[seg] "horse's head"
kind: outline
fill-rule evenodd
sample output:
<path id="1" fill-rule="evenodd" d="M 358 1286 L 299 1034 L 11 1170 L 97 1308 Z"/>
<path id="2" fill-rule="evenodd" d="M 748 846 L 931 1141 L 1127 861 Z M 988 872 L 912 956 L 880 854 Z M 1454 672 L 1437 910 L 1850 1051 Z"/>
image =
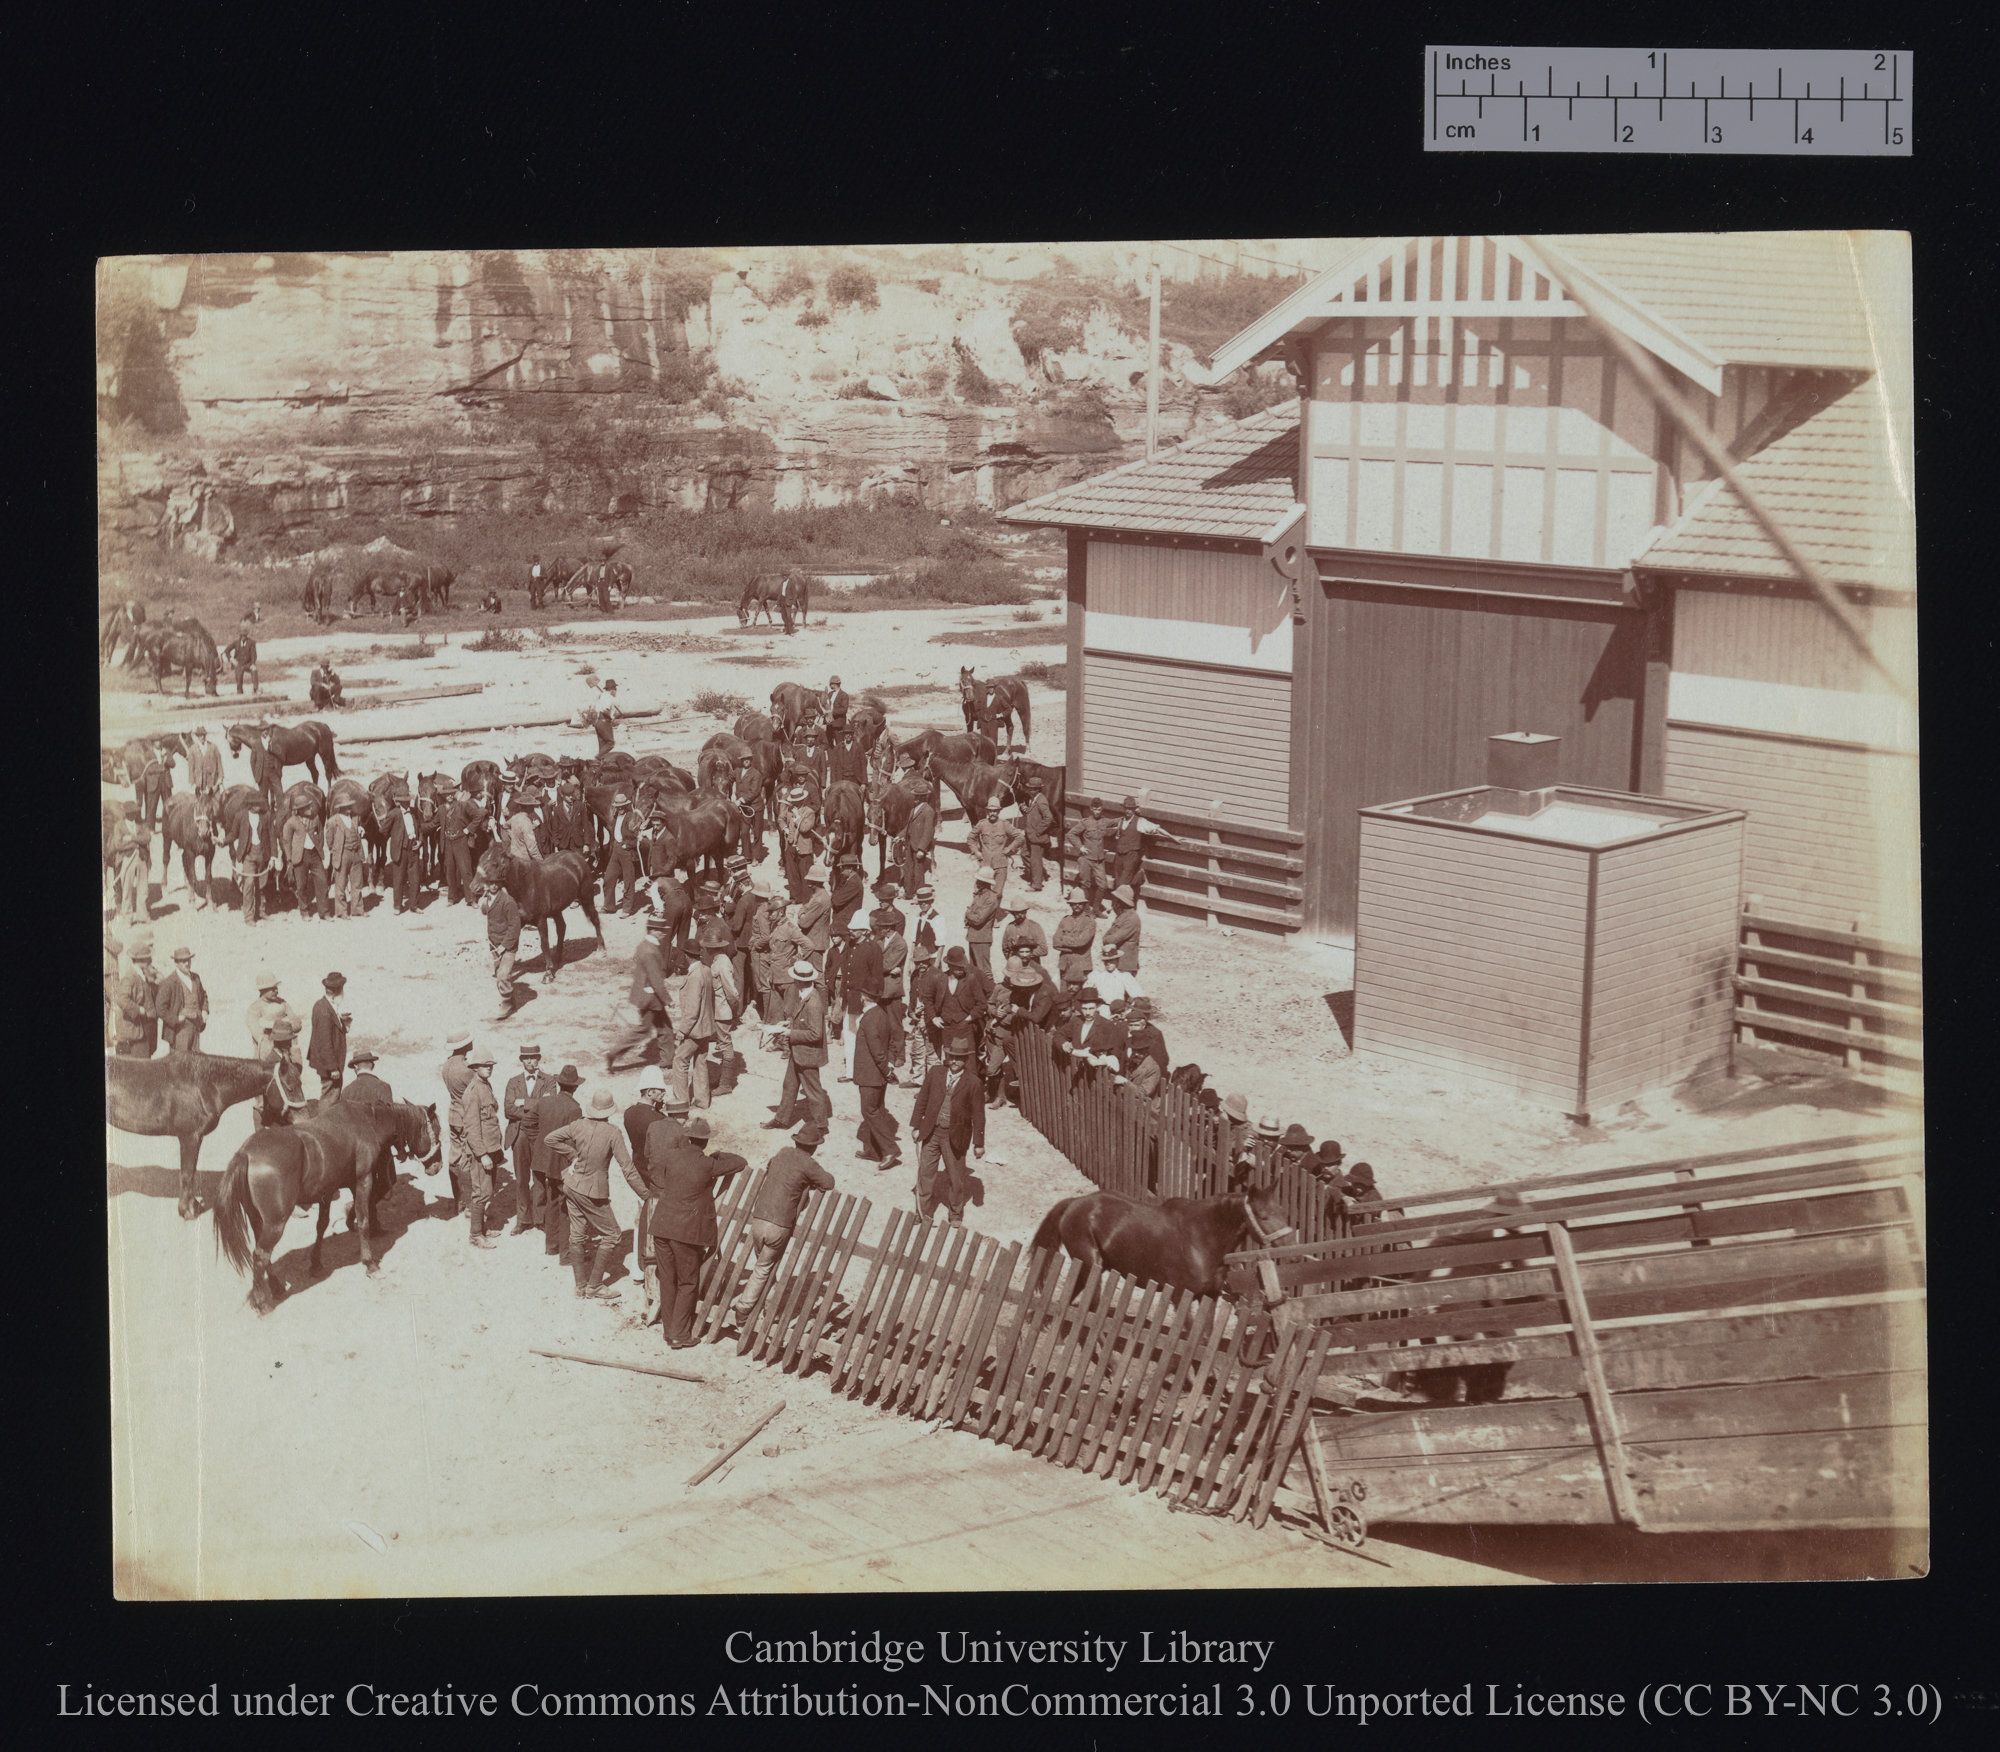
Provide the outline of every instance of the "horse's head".
<path id="1" fill-rule="evenodd" d="M 963 701 L 972 702 L 975 698 L 974 669 L 962 666 L 959 679 L 959 690 Z"/>
<path id="2" fill-rule="evenodd" d="M 303 1089 L 302 1070 L 299 1064 L 281 1053 L 274 1062 L 270 1088 L 276 1092 L 276 1100 L 267 1092 L 265 1107 L 267 1112 L 274 1115 L 281 1111 L 287 1124 L 295 1120 L 308 1105 Z"/>
<path id="3" fill-rule="evenodd" d="M 405 1149 L 406 1156 L 413 1156 L 420 1161 L 427 1176 L 435 1176 L 441 1165 L 441 1152 L 435 1103 L 419 1108 L 409 1103 L 417 1118 L 415 1149 Z"/>
<path id="4" fill-rule="evenodd" d="M 1259 1247 L 1274 1247 L 1286 1236 L 1294 1232 L 1294 1227 L 1286 1220 L 1282 1209 L 1279 1188 L 1275 1182 L 1262 1187 L 1241 1189 L 1244 1210 L 1249 1230 Z"/>

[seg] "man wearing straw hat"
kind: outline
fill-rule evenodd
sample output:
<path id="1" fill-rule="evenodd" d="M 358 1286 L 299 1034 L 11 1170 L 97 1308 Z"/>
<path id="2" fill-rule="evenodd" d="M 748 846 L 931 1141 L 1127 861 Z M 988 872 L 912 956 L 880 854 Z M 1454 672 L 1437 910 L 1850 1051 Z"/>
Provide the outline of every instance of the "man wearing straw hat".
<path id="1" fill-rule="evenodd" d="M 593 1092 L 586 1116 L 554 1131 L 547 1139 L 552 1155 L 564 1163 L 563 1182 L 571 1241 L 570 1256 L 575 1278 L 576 1298 L 615 1300 L 615 1294 L 603 1282 L 620 1248 L 622 1236 L 610 1203 L 609 1162 L 615 1157 L 629 1185 L 642 1204 L 650 1196 L 645 1182 L 636 1171 L 624 1132 L 610 1120 L 617 1104 L 610 1088 L 602 1087 Z"/>
<path id="2" fill-rule="evenodd" d="M 795 1122 L 795 1106 L 802 1097 L 808 1113 L 805 1132 L 814 1147 L 825 1138 L 833 1103 L 821 1084 L 820 1067 L 826 1063 L 825 993 L 819 982 L 820 972 L 808 958 L 796 961 L 791 972 L 800 996 L 792 1018 L 782 1034 L 787 1046 L 787 1065 L 776 1114 L 763 1124 L 766 1129 L 789 1130 Z"/>

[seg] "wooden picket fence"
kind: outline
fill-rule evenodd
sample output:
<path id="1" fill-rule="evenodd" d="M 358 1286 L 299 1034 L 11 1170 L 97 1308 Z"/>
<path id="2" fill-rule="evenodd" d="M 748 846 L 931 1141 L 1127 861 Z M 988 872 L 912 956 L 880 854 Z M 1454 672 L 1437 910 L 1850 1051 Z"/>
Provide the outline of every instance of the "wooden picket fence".
<path id="1" fill-rule="evenodd" d="M 1246 1326 L 1229 1302 L 1147 1284 L 901 1210 L 892 1210 L 878 1242 L 861 1240 L 871 1206 L 851 1196 L 812 1193 L 762 1300 L 735 1340 L 739 1353 L 801 1376 L 825 1363 L 833 1391 L 882 1409 L 950 1425 L 1043 1459 L 1158 1492 L 1177 1506 L 1264 1522 L 1307 1415 L 1327 1337 L 1301 1329 L 1270 1345 L 1267 1325 Z M 705 1271 L 697 1306 L 696 1337 L 706 1343 L 723 1339 L 729 1304 L 741 1289 L 751 1256 L 749 1220 L 763 1175 L 741 1176 L 719 1210 L 719 1241 Z M 851 1306 L 842 1290 L 857 1258 L 867 1266 Z"/>
<path id="2" fill-rule="evenodd" d="M 1163 1087 L 1152 1101 L 1119 1084 L 1101 1067 L 1077 1066 L 1057 1049 L 1055 1034 L 1029 1024 L 1014 1035 L 1013 1058 L 1023 1117 L 1100 1189 L 1140 1200 L 1221 1197 L 1232 1181 L 1227 1122 L 1181 1088 Z M 1251 1176 L 1252 1185 L 1276 1184 L 1287 1220 L 1306 1243 L 1339 1238 L 1346 1230 L 1338 1217 L 1328 1216 L 1328 1191 L 1308 1173 L 1271 1165 Z"/>

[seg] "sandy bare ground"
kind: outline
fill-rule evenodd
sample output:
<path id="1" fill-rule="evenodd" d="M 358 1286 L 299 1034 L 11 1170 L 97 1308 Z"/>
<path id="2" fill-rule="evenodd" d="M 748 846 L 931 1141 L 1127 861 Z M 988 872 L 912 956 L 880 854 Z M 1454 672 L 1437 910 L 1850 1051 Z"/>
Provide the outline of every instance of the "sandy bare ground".
<path id="1" fill-rule="evenodd" d="M 389 1239 L 381 1277 L 367 1280 L 337 1212 L 319 1281 L 304 1273 L 315 1214 L 296 1214 L 277 1253 L 288 1296 L 262 1321 L 246 1307 L 244 1282 L 215 1257 L 209 1220 L 182 1225 L 172 1209 L 172 1145 L 107 1132 L 119 1592 L 151 1597 L 469 1593 L 551 1590 L 930 1586 L 991 1556 L 1002 1585 L 1076 1585 L 1064 1552 L 1092 1550 L 1135 1585 L 1203 1585 L 1190 1540 L 1223 1537 L 1208 1523 L 1100 1488 L 956 1434 L 930 1437 L 941 1475 L 977 1464 L 990 1502 L 1018 1492 L 1017 1533 L 964 1534 L 949 1523 L 871 1547 L 867 1516 L 820 1534 L 770 1532 L 770 1504 L 811 1502 L 812 1454 L 865 1493 L 872 1443 L 901 1443 L 910 1427 L 712 1348 L 682 1354 L 713 1379 L 701 1387 L 533 1357 L 530 1345 L 664 1361 L 658 1333 L 635 1325 L 636 1285 L 622 1307 L 581 1303 L 534 1235 L 477 1254 L 439 1200 L 444 1183 L 407 1175 L 384 1215 Z M 1863 1089 L 1763 1054 L 1758 1074 L 1636 1103 L 1585 1132 L 1558 1115 L 1350 1054 L 1337 1017 L 1351 971 L 1345 953 L 1148 917 L 1142 976 L 1176 1060 L 1198 1059 L 1224 1088 L 1371 1161 L 1391 1195 L 1909 1123 Z M 954 689 L 961 662 L 998 674 L 1059 650 L 934 644 L 933 636 L 1027 627 L 1004 608 L 834 615 L 797 636 L 737 630 L 733 620 L 575 626 L 571 639 L 514 653 L 465 652 L 462 614 L 433 660 L 365 659 L 380 626 L 264 646 L 267 661 L 297 663 L 331 650 L 349 684 L 380 677 L 396 688 L 481 680 L 482 694 L 334 715 L 354 774 L 435 769 L 530 751 L 591 753 L 586 731 L 508 728 L 571 711 L 585 665 L 618 679 L 626 708 L 664 708 L 621 733 L 620 744 L 687 764 L 723 720 L 688 709 L 702 689 L 738 694 L 760 710 L 778 680 L 898 689 L 892 728 L 961 725 Z M 346 1006 L 398 1097 L 433 1101 L 445 1035 L 472 1027 L 508 1076 L 524 1043 L 597 1084 L 639 921 L 607 918 L 603 953 L 574 912 L 567 964 L 553 985 L 528 961 L 529 1002 L 497 1029 L 482 917 L 434 896 L 418 916 L 318 922 L 286 913 L 248 929 L 233 910 L 205 911 L 155 867 L 156 959 L 191 945 L 215 1006 L 207 1049 L 242 1054 L 255 970 L 269 966 L 303 1016 L 329 969 L 347 974 Z M 1088 1188 L 1077 1171 L 1011 1113 L 992 1116 L 971 1226 L 1006 1240 L 1027 1238 L 1050 1202 Z M 1231 1527 L 1213 1567 L 1217 1585 L 1466 1580 L 1449 1559 L 1394 1554 L 1397 1572 Z M 714 1485 L 750 1491 L 737 1533 L 684 1537 L 683 1478 L 780 1396 L 788 1409 Z M 828 1077 L 837 1121 L 821 1157 L 843 1189 L 873 1201 L 871 1232 L 912 1193 L 909 1169 L 883 1173 L 854 1157 L 855 1090 Z M 740 1089 L 713 1111 L 719 1148 L 766 1160 L 780 1061 L 753 1051 Z M 227 691 L 217 711 L 187 713 L 107 695 L 103 739 L 238 716 Z M 973 886 L 955 815 L 939 835 L 940 914 L 955 929 Z M 1062 694 L 1036 688 L 1034 755 L 1062 759 Z M 205 1194 L 249 1128 L 239 1107 L 204 1148 Z M 1051 884 L 1031 910 L 1049 928 L 1062 909 Z M 636 1071 L 610 1080 L 620 1109 L 636 1097 Z M 868 1567 L 889 1546 L 923 1554 Z M 637 1202 L 613 1179 L 628 1227 Z M 910 1091 L 890 1102 L 907 1123 Z"/>

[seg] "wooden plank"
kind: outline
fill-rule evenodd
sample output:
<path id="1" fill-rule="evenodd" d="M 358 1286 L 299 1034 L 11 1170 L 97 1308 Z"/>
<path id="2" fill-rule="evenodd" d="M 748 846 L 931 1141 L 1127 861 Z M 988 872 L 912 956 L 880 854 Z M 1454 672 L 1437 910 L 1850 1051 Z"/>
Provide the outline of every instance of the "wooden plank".
<path id="1" fill-rule="evenodd" d="M 1185 907 L 1196 912 L 1212 912 L 1225 919 L 1237 919 L 1281 927 L 1288 931 L 1304 929 L 1302 915 L 1246 903 L 1228 902 L 1220 905 L 1193 895 L 1185 898 L 1150 890 L 1144 897 L 1148 907 L 1159 908 Z"/>
<path id="2" fill-rule="evenodd" d="M 1878 1001 L 1764 979 L 1738 975 L 1734 983 L 1738 993 L 1826 1009 L 1888 1022 L 1913 1030 L 1921 1037 L 1922 1011 L 1920 1007 Z M 1774 1016 L 1774 1026 L 1783 1020 Z"/>
<path id="3" fill-rule="evenodd" d="M 1274 844 L 1298 847 L 1305 845 L 1305 835 L 1295 831 L 1220 819 L 1213 823 L 1206 817 L 1147 804 L 1142 807 L 1143 815 L 1167 827 L 1185 827 L 1205 835 L 1213 825 L 1223 832 Z M 1068 812 L 1087 817 L 1089 811 L 1083 787 L 1077 787 L 1065 792 Z"/>
<path id="4" fill-rule="evenodd" d="M 1207 889 L 1224 889 L 1254 897 L 1296 904 L 1302 902 L 1304 891 L 1299 885 L 1235 876 L 1225 872 L 1169 864 L 1153 858 L 1141 860 L 1147 886 L 1143 897 L 1149 902 L 1157 898 L 1206 898 Z M 1173 889 L 1156 889 L 1153 883 L 1184 882 L 1201 886 L 1204 894 L 1184 897 Z"/>
<path id="5" fill-rule="evenodd" d="M 1238 1436 L 1230 1460 L 1218 1476 L 1213 1506 L 1230 1513 L 1234 1519 L 1245 1519 L 1254 1507 L 1266 1464 L 1287 1423 L 1301 1371 L 1311 1351 L 1325 1343 L 1326 1335 L 1302 1326 L 1289 1330 L 1277 1355 L 1253 1375 L 1263 1383 L 1251 1424 Z M 1239 1365 L 1249 1374 L 1248 1363 Z"/>
<path id="6" fill-rule="evenodd" d="M 1081 1408 L 1073 1430 L 1065 1438 L 1055 1457 L 1057 1463 L 1066 1467 L 1074 1465 L 1086 1471 L 1093 1469 L 1108 1427 L 1123 1404 L 1127 1380 L 1152 1341 L 1154 1319 L 1171 1292 L 1163 1284 L 1139 1284 L 1136 1302 L 1131 1305 L 1116 1336 L 1118 1353 L 1115 1365 L 1101 1372 L 1097 1390 Z"/>
<path id="7" fill-rule="evenodd" d="M 1020 1259 L 1022 1243 L 1010 1243 L 1001 1257 L 991 1266 L 968 1329 L 965 1348 L 955 1370 L 943 1414 L 946 1422 L 958 1427 L 968 1416 L 972 1394 L 989 1363 L 998 1370 L 998 1353 L 993 1347 L 994 1328 L 1006 1302 L 1013 1277 Z"/>
<path id="8" fill-rule="evenodd" d="M 1309 1341 L 1288 1387 L 1283 1421 L 1268 1447 L 1259 1476 L 1254 1480 L 1249 1502 L 1251 1524 L 1260 1530 L 1268 1518 L 1277 1489 L 1288 1473 L 1292 1455 L 1298 1451 L 1303 1436 L 1311 1431 L 1313 1389 L 1329 1346 L 1327 1334 L 1308 1334 Z M 1325 1483 L 1328 1508 L 1322 1510 L 1322 1523 L 1332 1532 L 1330 1480 L 1315 1476 L 1315 1499 L 1320 1500 L 1320 1486 Z M 1324 1462 L 1315 1438 L 1311 1444 L 1307 1467 L 1313 1465 L 1312 1455 Z"/>
<path id="9" fill-rule="evenodd" d="M 1581 1363 L 1591 1419 L 1602 1458 L 1606 1483 L 1617 1517 L 1634 1528 L 1642 1525 L 1638 1503 L 1628 1474 L 1623 1438 L 1592 1325 L 1587 1301 L 1568 1233 L 1562 1224 L 1554 1224 L 1548 1229 L 1564 1300 L 1568 1307 L 1572 1337 Z"/>
<path id="10" fill-rule="evenodd" d="M 1873 953 L 1922 961 L 1921 946 L 1857 932 L 1845 932 L 1773 917 L 1759 912 L 1746 911 L 1740 922 L 1743 929 L 1836 945 L 1843 954 L 1861 948 Z"/>
<path id="11" fill-rule="evenodd" d="M 1921 1066 L 1923 1059 L 1922 1042 L 1903 1037 L 1839 1028 L 1756 1009 L 1748 1000 L 1736 1010 L 1738 1022 L 1754 1017 L 1755 1028 L 1765 1033 L 1786 1034 L 1820 1043 L 1856 1048 Z"/>
<path id="12" fill-rule="evenodd" d="M 970 1231 L 958 1226 L 947 1230 L 947 1241 L 927 1283 L 919 1284 L 919 1299 L 912 1309 L 910 1323 L 910 1354 L 906 1362 L 892 1361 L 883 1389 L 883 1403 L 892 1409 L 906 1410 L 906 1396 L 918 1387 L 933 1360 L 933 1351 L 943 1342 L 944 1334 L 939 1330 L 941 1310 L 952 1289 L 968 1240 L 977 1240 Z"/>
<path id="13" fill-rule="evenodd" d="M 1256 1373 L 1236 1363 L 1237 1341 L 1232 1322 L 1225 1317 L 1224 1325 L 1231 1328 L 1227 1341 L 1215 1360 L 1213 1385 L 1209 1388 L 1206 1405 L 1179 1458 L 1182 1474 L 1178 1489 L 1170 1485 L 1174 1466 L 1168 1468 L 1168 1485 L 1164 1491 L 1170 1502 L 1188 1504 L 1191 1495 L 1193 1508 L 1207 1507 L 1214 1478 L 1246 1411 Z"/>
<path id="14" fill-rule="evenodd" d="M 801 1212 L 794 1238 L 779 1262 L 785 1275 L 766 1290 L 763 1309 L 757 1310 L 739 1342 L 739 1355 L 749 1350 L 759 1362 L 779 1362 L 790 1348 L 795 1329 L 809 1317 L 816 1301 L 832 1294 L 823 1272 L 831 1237 L 838 1232 L 838 1219 L 853 1201 L 825 1192 L 815 1194 Z"/>
<path id="15" fill-rule="evenodd" d="M 1144 1489 L 1164 1451 L 1171 1428 L 1171 1406 L 1177 1402 L 1181 1383 L 1208 1340 L 1216 1315 L 1216 1304 L 1212 1298 L 1197 1298 L 1183 1293 L 1174 1306 L 1174 1320 L 1160 1346 L 1160 1358 L 1151 1383 L 1129 1427 L 1129 1437 L 1117 1480 L 1120 1485 L 1136 1483 Z M 1114 1445 L 1110 1457 L 1118 1459 L 1118 1448 Z"/>
<path id="16" fill-rule="evenodd" d="M 950 1238 L 951 1226 L 935 1216 L 928 1223 L 919 1219 L 918 1232 L 905 1231 L 915 1245 L 907 1247 L 892 1280 L 881 1296 L 883 1314 L 872 1335 L 872 1344 L 861 1362 L 856 1397 L 866 1400 L 873 1393 L 883 1409 L 890 1409 L 885 1388 L 897 1371 L 908 1336 L 908 1324 L 902 1316 L 906 1301 L 914 1312 L 916 1304 L 910 1301 L 913 1290 L 920 1298 L 932 1268 Z"/>
<path id="17" fill-rule="evenodd" d="M 1223 1384 L 1217 1379 L 1224 1350 L 1231 1337 L 1231 1319 L 1227 1305 L 1216 1301 L 1206 1342 L 1198 1352 L 1190 1348 L 1180 1387 L 1169 1410 L 1162 1410 L 1166 1425 L 1150 1478 L 1141 1474 L 1141 1486 L 1173 1498 L 1177 1478 L 1184 1466 L 1191 1475 Z"/>
<path id="18" fill-rule="evenodd" d="M 1035 1253 L 1013 1327 L 1005 1345 L 1004 1356 L 997 1355 L 993 1383 L 976 1434 L 1003 1444 L 1006 1431 L 1016 1420 L 1017 1402 L 1031 1369 L 1036 1343 L 1060 1297 L 1065 1304 L 1085 1268 L 1081 1261 L 1063 1261 L 1060 1254 Z"/>
<path id="19" fill-rule="evenodd" d="M 1060 1438 L 1111 1324 L 1113 1307 L 1120 1305 L 1128 1282 L 1119 1274 L 1107 1271 L 1100 1274 L 1091 1303 L 1082 1309 L 1072 1306 L 1067 1331 L 1051 1355 L 1048 1369 L 1049 1397 L 1045 1414 L 1024 1444 L 1024 1451 L 1039 1458 Z"/>
<path id="20" fill-rule="evenodd" d="M 913 1385 L 910 1410 L 915 1417 L 930 1419 L 953 1374 L 964 1325 L 976 1304 L 977 1287 L 984 1283 L 999 1249 L 998 1241 L 975 1232 L 970 1251 L 953 1278 L 949 1294 L 937 1319 L 936 1334 L 928 1359 Z"/>
<path id="21" fill-rule="evenodd" d="M 810 1375 L 818 1358 L 820 1344 L 842 1286 L 848 1266 L 871 1211 L 871 1202 L 862 1198 L 844 1219 L 841 1239 L 837 1242 L 832 1262 L 826 1272 L 826 1291 L 819 1299 L 810 1319 L 801 1323 L 794 1346 L 787 1359 L 787 1366 L 796 1368 L 801 1375 Z"/>
<path id="22" fill-rule="evenodd" d="M 1169 867 L 1182 868 L 1172 862 L 1177 858 L 1187 860 L 1185 868 L 1195 875 L 1203 874 L 1211 862 L 1222 864 L 1242 864 L 1254 871 L 1274 873 L 1280 876 L 1299 876 L 1305 872 L 1304 860 L 1290 855 L 1228 845 L 1217 839 L 1197 841 L 1174 835 L 1162 835 L 1154 840 L 1148 855 Z"/>
<path id="23" fill-rule="evenodd" d="M 877 1246 L 860 1294 L 852 1305 L 846 1328 L 832 1364 L 828 1390 L 837 1393 L 847 1392 L 847 1372 L 871 1317 L 874 1292 L 886 1264 L 895 1254 L 896 1245 L 906 1226 L 915 1222 L 914 1213 L 892 1208 L 888 1216 L 881 1242 Z"/>

